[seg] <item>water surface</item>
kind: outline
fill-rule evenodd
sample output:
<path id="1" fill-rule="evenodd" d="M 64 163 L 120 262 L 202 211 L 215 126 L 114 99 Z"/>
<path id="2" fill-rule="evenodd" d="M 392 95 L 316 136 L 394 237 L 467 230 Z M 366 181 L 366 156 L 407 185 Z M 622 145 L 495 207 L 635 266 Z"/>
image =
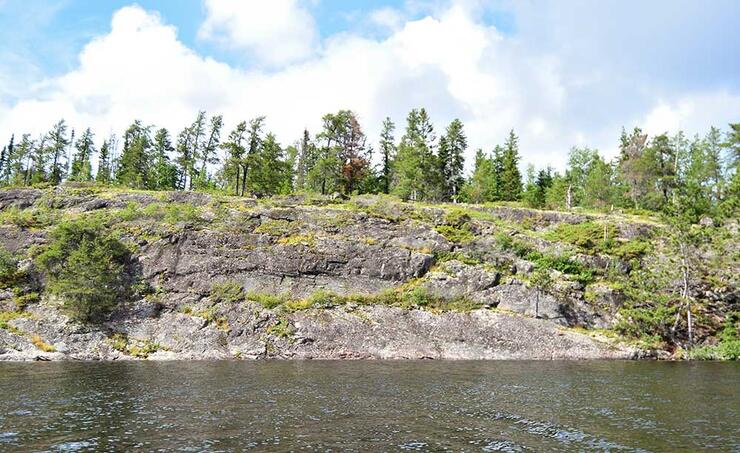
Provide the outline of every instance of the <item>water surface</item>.
<path id="1" fill-rule="evenodd" d="M 740 363 L 567 362 L 362 362 L 186 362 L 164 363 L 60 363 L 0 364 L 0 451 L 122 451 L 138 447 L 143 451 L 460 451 L 692 451 L 715 448 L 719 451 L 740 451 Z"/>

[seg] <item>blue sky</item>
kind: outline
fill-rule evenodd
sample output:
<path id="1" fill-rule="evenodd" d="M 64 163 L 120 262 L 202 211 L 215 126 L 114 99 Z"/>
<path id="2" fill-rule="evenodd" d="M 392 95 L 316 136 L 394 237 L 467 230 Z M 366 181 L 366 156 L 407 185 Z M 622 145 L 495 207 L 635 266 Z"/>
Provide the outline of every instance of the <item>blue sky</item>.
<path id="1" fill-rule="evenodd" d="M 134 117 L 174 129 L 181 127 L 200 109 L 224 113 L 227 125 L 265 113 L 269 125 L 286 145 L 299 137 L 303 127 L 317 128 L 322 114 L 341 107 L 357 110 L 369 135 L 373 138 L 386 114 L 402 125 L 407 110 L 426 105 L 440 130 L 456 116 L 464 120 L 472 146 L 491 149 L 512 127 L 521 135 L 525 160 L 562 166 L 571 145 L 589 145 L 613 154 L 620 127 L 640 125 L 652 133 L 682 129 L 699 134 L 710 126 L 740 121 L 740 41 L 736 31 L 740 18 L 740 2 L 729 0 L 701 2 L 659 0 L 648 2 L 607 0 L 525 1 L 503 0 L 272 0 L 268 2 L 252 0 L 0 0 L 0 58 L 4 62 L 0 77 L 0 141 L 13 132 L 41 132 L 62 115 L 76 128 L 94 126 L 100 136 L 122 130 Z"/>

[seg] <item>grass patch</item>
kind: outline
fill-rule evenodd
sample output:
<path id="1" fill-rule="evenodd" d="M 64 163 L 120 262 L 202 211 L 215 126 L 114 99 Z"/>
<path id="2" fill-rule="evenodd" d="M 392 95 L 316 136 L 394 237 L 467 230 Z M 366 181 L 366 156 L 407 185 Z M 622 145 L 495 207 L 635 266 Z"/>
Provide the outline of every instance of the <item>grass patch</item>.
<path id="1" fill-rule="evenodd" d="M 233 304 L 241 302 L 245 300 L 246 296 L 242 285 L 234 281 L 229 281 L 225 282 L 212 284 L 210 292 L 210 299 L 215 303 L 220 303 Z"/>
<path id="2" fill-rule="evenodd" d="M 280 320 L 268 328 L 267 331 L 270 335 L 273 335 L 282 338 L 290 338 L 294 331 L 288 320 L 282 317 Z"/>
<path id="3" fill-rule="evenodd" d="M 43 339 L 38 335 L 36 334 L 31 337 L 31 340 L 35 347 L 45 352 L 50 353 L 56 352 L 56 349 L 51 345 L 43 341 Z"/>
<path id="4" fill-rule="evenodd" d="M 311 247 L 311 248 L 316 246 L 316 241 L 315 236 L 311 233 L 304 235 L 299 234 L 281 238 L 278 240 L 278 244 L 290 246 L 300 246 Z"/>
<path id="5" fill-rule="evenodd" d="M 273 294 L 250 292 L 247 296 L 248 300 L 259 304 L 266 309 L 273 309 L 285 304 L 291 301 L 290 294 Z"/>
<path id="6" fill-rule="evenodd" d="M 582 265 L 574 261 L 568 256 L 559 256 L 533 251 L 524 258 L 534 263 L 536 269 L 548 269 L 555 270 L 568 275 L 574 280 L 586 285 L 594 281 L 594 271 L 586 268 Z"/>
<path id="7" fill-rule="evenodd" d="M 39 207 L 24 209 L 20 209 L 14 206 L 11 206 L 0 212 L 0 224 L 13 225 L 23 228 L 43 228 L 53 224 L 59 219 L 60 214 L 53 210 L 45 207 Z"/>
<path id="8" fill-rule="evenodd" d="M 19 335 L 22 333 L 20 330 L 13 326 L 9 322 L 13 320 L 21 318 L 28 317 L 28 314 L 22 312 L 12 311 L 0 311 L 0 329 L 6 330 L 14 334 Z"/>
<path id="9" fill-rule="evenodd" d="M 288 236 L 299 233 L 299 225 L 295 222 L 291 222 L 284 220 L 279 220 L 267 219 L 254 229 L 254 234 L 262 234 L 275 237 Z"/>

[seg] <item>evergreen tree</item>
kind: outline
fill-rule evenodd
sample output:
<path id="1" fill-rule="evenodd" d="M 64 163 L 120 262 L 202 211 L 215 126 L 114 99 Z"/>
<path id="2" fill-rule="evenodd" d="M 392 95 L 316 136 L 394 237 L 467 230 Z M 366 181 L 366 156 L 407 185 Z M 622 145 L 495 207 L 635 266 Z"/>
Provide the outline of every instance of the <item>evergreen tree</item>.
<path id="1" fill-rule="evenodd" d="M 652 159 L 646 155 L 646 151 L 647 135 L 642 133 L 641 128 L 635 128 L 633 132 L 629 135 L 623 130 L 620 139 L 619 175 L 626 183 L 628 190 L 628 195 L 633 207 L 637 208 L 649 192 L 654 181 L 654 172 Z"/>
<path id="2" fill-rule="evenodd" d="M 149 183 L 149 188 L 155 190 L 171 190 L 175 189 L 177 181 L 177 167 L 170 161 L 170 156 L 175 150 L 172 144 L 168 130 L 164 128 L 160 128 L 155 134 L 152 150 L 153 164 L 151 171 L 151 177 Z"/>
<path id="3" fill-rule="evenodd" d="M 92 172 L 91 157 L 96 152 L 93 139 L 94 136 L 90 128 L 87 128 L 80 138 L 76 141 L 75 146 L 76 152 L 73 157 L 69 179 L 71 181 L 92 181 Z"/>
<path id="4" fill-rule="evenodd" d="M 454 119 L 447 128 L 446 133 L 440 140 L 439 153 L 438 160 L 443 189 L 443 200 L 448 201 L 457 201 L 464 181 L 463 173 L 464 165 L 464 155 L 467 148 L 467 139 L 463 130 L 463 123 L 458 119 Z"/>
<path id="5" fill-rule="evenodd" d="M 285 153 L 272 133 L 268 133 L 260 143 L 259 149 L 253 156 L 253 162 L 252 169 L 249 174 L 249 187 L 251 192 L 263 196 L 269 196 L 277 194 L 286 193 L 290 190 L 291 173 L 289 165 L 285 158 Z"/>
<path id="6" fill-rule="evenodd" d="M 15 135 L 13 134 L 10 139 L 8 146 L 3 148 L 0 154 L 0 182 L 7 182 L 9 177 L 10 171 L 10 161 L 14 151 L 14 145 Z"/>
<path id="7" fill-rule="evenodd" d="M 195 166 L 198 160 L 206 132 L 206 113 L 203 111 L 199 111 L 193 124 L 185 129 L 178 135 L 177 151 L 178 181 L 177 187 L 181 190 L 192 190 L 194 183 L 192 178 L 197 177 Z"/>
<path id="8" fill-rule="evenodd" d="M 30 176 L 29 170 L 32 164 L 32 158 L 34 143 L 30 138 L 30 134 L 22 134 L 20 144 L 14 146 L 13 153 L 9 155 L 9 162 L 6 168 L 6 181 L 12 185 L 26 185 Z"/>
<path id="9" fill-rule="evenodd" d="M 371 150 L 367 145 L 367 139 L 354 112 L 347 110 L 341 110 L 335 114 L 328 114 L 323 117 L 323 125 L 322 132 L 317 135 L 317 141 L 321 144 L 316 165 L 320 171 L 313 171 L 314 179 L 318 178 L 314 185 L 321 186 L 321 192 L 340 190 L 348 194 L 355 192 L 370 174 L 370 158 Z"/>
<path id="10" fill-rule="evenodd" d="M 436 140 L 433 127 L 424 108 L 412 110 L 408 115 L 406 131 L 398 148 L 398 153 L 393 165 L 394 179 L 394 186 L 392 192 L 404 199 L 418 201 L 439 199 L 441 193 L 440 186 L 441 178 L 438 171 L 437 158 L 435 154 L 434 144 Z"/>
<path id="11" fill-rule="evenodd" d="M 238 196 L 241 188 L 243 159 L 246 151 L 245 144 L 245 137 L 247 130 L 247 122 L 240 122 L 236 127 L 229 135 L 226 141 L 220 147 L 225 150 L 225 155 L 224 164 L 222 172 L 225 179 L 226 190 L 231 193 Z"/>
<path id="12" fill-rule="evenodd" d="M 463 189 L 464 196 L 466 201 L 474 203 L 481 203 L 494 201 L 496 196 L 495 183 L 495 178 L 493 166 L 493 160 L 480 149 L 477 149 L 475 158 L 474 169 L 470 179 L 466 184 Z"/>
<path id="13" fill-rule="evenodd" d="M 98 169 L 95 180 L 99 183 L 104 184 L 110 184 L 112 180 L 111 169 L 111 163 L 110 140 L 104 140 L 100 150 L 98 162 Z"/>
<path id="14" fill-rule="evenodd" d="M 394 137 L 395 125 L 389 117 L 386 117 L 383 123 L 380 138 L 381 167 L 380 184 L 382 192 L 386 194 L 390 193 L 392 174 L 392 163 L 395 157 L 397 150 Z"/>
<path id="15" fill-rule="evenodd" d="M 141 189 L 145 189 L 150 187 L 151 177 L 150 171 L 151 167 L 151 143 L 150 132 L 151 126 L 144 127 L 140 121 L 136 120 L 127 130 L 124 135 L 124 144 L 116 177 L 118 183 L 134 188 Z"/>
<path id="16" fill-rule="evenodd" d="M 247 152 L 242 162 L 242 169 L 244 176 L 240 195 L 245 196 L 248 186 L 253 193 L 258 184 L 257 181 L 260 178 L 251 176 L 251 171 L 259 171 L 259 167 L 262 163 L 260 153 L 264 142 L 263 133 L 263 129 L 265 117 L 261 116 L 254 119 L 249 122 L 248 137 L 248 145 Z"/>
<path id="17" fill-rule="evenodd" d="M 217 150 L 219 146 L 220 140 L 221 129 L 223 125 L 223 119 L 222 115 L 212 116 L 207 133 L 207 139 L 203 141 L 203 145 L 198 151 L 198 157 L 200 161 L 200 168 L 197 174 L 196 186 L 200 188 L 209 186 L 208 164 L 218 164 Z"/>
<path id="18" fill-rule="evenodd" d="M 512 129 L 506 142 L 505 142 L 501 156 L 501 171 L 498 182 L 499 192 L 500 199 L 504 201 L 516 201 L 520 199 L 522 191 L 522 179 L 518 166 L 520 159 L 518 143 L 518 138 Z"/>
<path id="19" fill-rule="evenodd" d="M 52 164 L 49 179 L 52 184 L 57 185 L 61 183 L 66 176 L 65 167 L 66 169 L 66 148 L 72 142 L 67 136 L 67 126 L 65 120 L 61 119 L 58 123 L 53 126 L 52 130 L 48 133 L 49 149 Z"/>
<path id="20" fill-rule="evenodd" d="M 25 185 L 37 184 L 38 183 L 47 182 L 50 176 L 47 172 L 51 159 L 51 148 L 47 146 L 48 137 L 45 135 L 41 135 L 36 141 L 29 142 L 30 148 L 30 159 L 31 161 L 26 170 Z"/>
<path id="21" fill-rule="evenodd" d="M 583 206 L 591 208 L 604 209 L 614 204 L 614 191 L 613 168 L 598 155 L 597 159 L 593 161 L 585 178 L 582 203 Z"/>
<path id="22" fill-rule="evenodd" d="M 308 189 L 308 176 L 316 164 L 317 156 L 316 148 L 311 139 L 308 130 L 304 129 L 303 136 L 299 146 L 296 170 L 296 190 L 300 191 Z"/>

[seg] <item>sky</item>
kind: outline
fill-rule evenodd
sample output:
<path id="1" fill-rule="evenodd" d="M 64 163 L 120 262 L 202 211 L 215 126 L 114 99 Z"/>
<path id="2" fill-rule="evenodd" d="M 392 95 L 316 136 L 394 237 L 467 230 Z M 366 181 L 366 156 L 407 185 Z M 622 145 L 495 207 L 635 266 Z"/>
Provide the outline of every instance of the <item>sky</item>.
<path id="1" fill-rule="evenodd" d="M 0 143 L 6 143 L 12 133 L 41 134 L 63 117 L 74 129 L 92 128 L 99 142 L 112 133 L 121 133 L 135 118 L 177 134 L 200 110 L 224 115 L 226 131 L 240 121 L 266 115 L 268 127 L 286 147 L 300 138 L 304 128 L 318 133 L 322 115 L 342 109 L 355 110 L 372 144 L 376 143 L 384 117 L 395 120 L 400 137 L 409 109 L 425 106 L 439 135 L 455 117 L 464 122 L 472 157 L 477 147 L 489 151 L 513 130 L 519 135 L 523 161 L 563 169 L 571 146 L 590 146 L 610 157 L 616 153 L 620 129 L 639 126 L 652 135 L 682 129 L 690 135 L 740 121 L 740 2 L 733 0 L 694 1 L 676 0 L 635 1 L 631 0 L 195 0 L 0 0 Z"/>

